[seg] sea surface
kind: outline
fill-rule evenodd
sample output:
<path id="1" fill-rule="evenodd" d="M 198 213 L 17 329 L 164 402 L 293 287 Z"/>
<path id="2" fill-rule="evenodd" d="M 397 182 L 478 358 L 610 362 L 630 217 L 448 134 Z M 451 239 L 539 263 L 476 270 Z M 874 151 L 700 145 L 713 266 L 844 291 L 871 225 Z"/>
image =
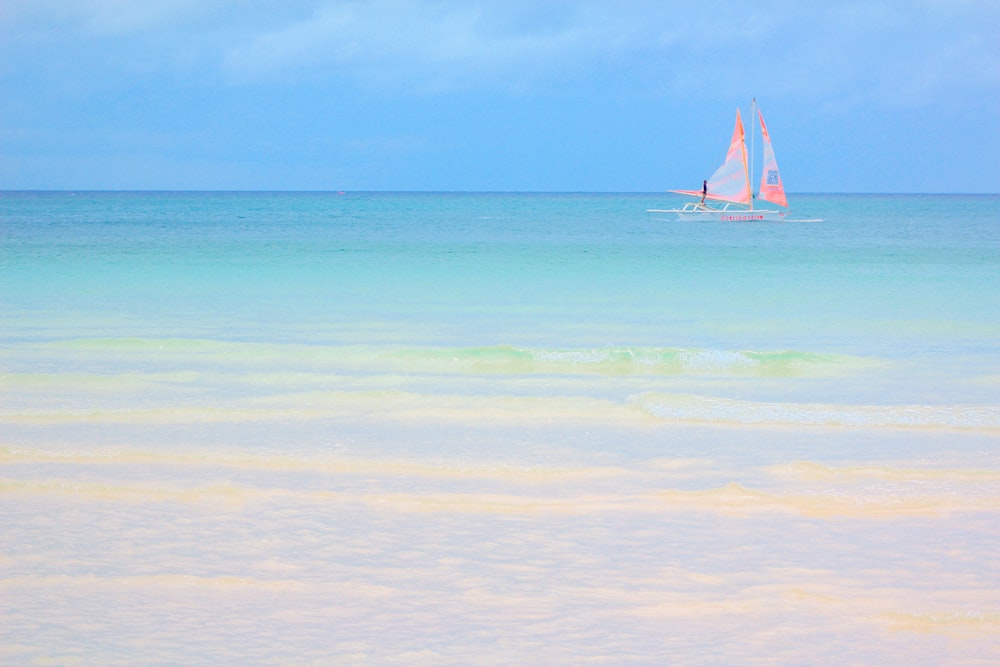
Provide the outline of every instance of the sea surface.
<path id="1" fill-rule="evenodd" d="M 794 213 L 821 223 L 689 223 L 646 212 L 680 203 L 664 194 L 204 193 L 4 192 L 0 194 L 0 664 L 476 664 L 761 664 L 1000 664 L 1000 196 L 799 195 L 791 198 Z"/>

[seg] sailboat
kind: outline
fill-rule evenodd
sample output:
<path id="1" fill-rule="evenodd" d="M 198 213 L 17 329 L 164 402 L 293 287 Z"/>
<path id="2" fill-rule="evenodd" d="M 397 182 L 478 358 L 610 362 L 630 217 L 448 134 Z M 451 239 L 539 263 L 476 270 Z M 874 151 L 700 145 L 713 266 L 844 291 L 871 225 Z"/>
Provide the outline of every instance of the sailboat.
<path id="1" fill-rule="evenodd" d="M 700 201 L 688 203 L 679 209 L 649 209 L 650 213 L 675 213 L 680 220 L 729 221 L 781 221 L 788 213 L 788 203 L 767 127 L 754 99 L 751 117 L 751 147 L 755 133 L 754 120 L 759 119 L 763 144 L 763 167 L 758 194 L 754 194 L 751 188 L 753 178 L 752 159 L 749 167 L 744 128 L 739 108 L 737 109 L 735 126 L 725 161 L 704 184 L 702 190 L 670 190 L 676 193 L 698 197 Z M 782 208 L 758 208 L 754 203 L 760 199 Z"/>

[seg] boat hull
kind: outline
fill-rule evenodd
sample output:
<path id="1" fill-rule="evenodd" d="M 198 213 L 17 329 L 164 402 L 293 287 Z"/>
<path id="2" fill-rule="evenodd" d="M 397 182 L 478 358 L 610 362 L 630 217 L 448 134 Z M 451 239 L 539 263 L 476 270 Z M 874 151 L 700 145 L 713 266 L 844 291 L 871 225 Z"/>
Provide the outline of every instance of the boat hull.
<path id="1" fill-rule="evenodd" d="M 676 215 L 677 219 L 685 221 L 732 222 L 781 221 L 786 219 L 788 211 L 772 210 L 725 210 L 693 208 L 682 208 L 684 209 L 650 210 L 649 213 L 668 213 Z"/>
<path id="2" fill-rule="evenodd" d="M 678 219 L 688 221 L 697 221 L 701 220 L 727 222 L 782 221 L 785 217 L 787 212 L 775 210 L 758 210 L 753 211 L 719 211 L 697 212 L 686 211 L 678 213 Z"/>

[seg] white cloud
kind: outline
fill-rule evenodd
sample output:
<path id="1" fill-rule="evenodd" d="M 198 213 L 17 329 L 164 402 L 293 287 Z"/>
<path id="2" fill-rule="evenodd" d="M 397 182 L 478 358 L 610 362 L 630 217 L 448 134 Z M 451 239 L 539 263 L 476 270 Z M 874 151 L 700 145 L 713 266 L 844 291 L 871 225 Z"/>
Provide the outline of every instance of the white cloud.
<path id="1" fill-rule="evenodd" d="M 145 69 L 189 67 L 212 80 L 220 73 L 234 82 L 330 81 L 405 91 L 492 89 L 521 91 L 542 86 L 621 84 L 622 88 L 668 96 L 731 98 L 753 92 L 773 95 L 911 104 L 971 88 L 980 95 L 997 87 L 1000 76 L 1000 43 L 992 26 L 1000 20 L 1000 6 L 993 0 L 897 0 L 808 3 L 776 0 L 765 6 L 734 0 L 681 1 L 527 0 L 7 0 L 0 15 L 0 27 L 11 45 L 28 45 L 42 64 L 59 57 L 59 52 L 43 53 L 37 45 L 64 45 L 73 37 L 83 46 L 71 56 L 108 80 L 121 52 L 150 65 Z M 31 32 L 31 41 L 17 38 Z"/>
<path id="2" fill-rule="evenodd" d="M 576 8 L 562 6 L 555 12 L 549 5 L 533 12 L 535 16 L 516 16 L 506 5 L 384 0 L 373 2 L 337 2 L 318 7 L 310 16 L 259 32 L 229 49 L 225 55 L 225 67 L 239 78 L 266 78 L 303 70 L 334 68 L 331 73 L 348 75 L 358 79 L 426 87 L 468 84 L 482 77 L 530 75 L 554 68 L 574 57 L 585 57 L 600 36 L 594 26 L 580 21 Z"/>
<path id="3" fill-rule="evenodd" d="M 707 2 L 568 2 L 375 0 L 368 2 L 344 0 L 299 7 L 298 15 L 244 32 L 228 43 L 222 56 L 225 71 L 238 80 L 269 80 L 303 76 L 330 76 L 371 85 L 433 90 L 485 86 L 517 87 L 529 84 L 591 79 L 605 72 L 609 81 L 645 74 L 632 82 L 661 87 L 662 91 L 729 95 L 749 89 L 770 88 L 774 93 L 884 98 L 904 92 L 911 97 L 934 95 L 962 81 L 995 82 L 997 40 L 986 26 L 1000 17 L 997 6 L 983 0 L 952 3 L 930 0 L 920 3 L 895 1 L 805 4 L 778 0 L 765 7 L 732 0 Z M 961 62 L 970 52 L 979 39 L 979 61 Z"/>

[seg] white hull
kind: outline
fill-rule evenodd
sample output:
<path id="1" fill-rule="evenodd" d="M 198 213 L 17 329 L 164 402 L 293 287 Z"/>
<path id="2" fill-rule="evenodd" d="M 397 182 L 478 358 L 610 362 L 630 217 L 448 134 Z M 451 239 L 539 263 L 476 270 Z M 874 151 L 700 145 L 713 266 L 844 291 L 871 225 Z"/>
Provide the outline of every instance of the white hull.
<path id="1" fill-rule="evenodd" d="M 785 220 L 789 211 L 757 209 L 752 210 L 725 207 L 719 208 L 706 207 L 696 204 L 689 204 L 680 209 L 672 209 L 662 210 L 650 209 L 649 213 L 668 213 L 675 214 L 677 219 L 685 221 L 730 222 L 780 221 Z"/>

